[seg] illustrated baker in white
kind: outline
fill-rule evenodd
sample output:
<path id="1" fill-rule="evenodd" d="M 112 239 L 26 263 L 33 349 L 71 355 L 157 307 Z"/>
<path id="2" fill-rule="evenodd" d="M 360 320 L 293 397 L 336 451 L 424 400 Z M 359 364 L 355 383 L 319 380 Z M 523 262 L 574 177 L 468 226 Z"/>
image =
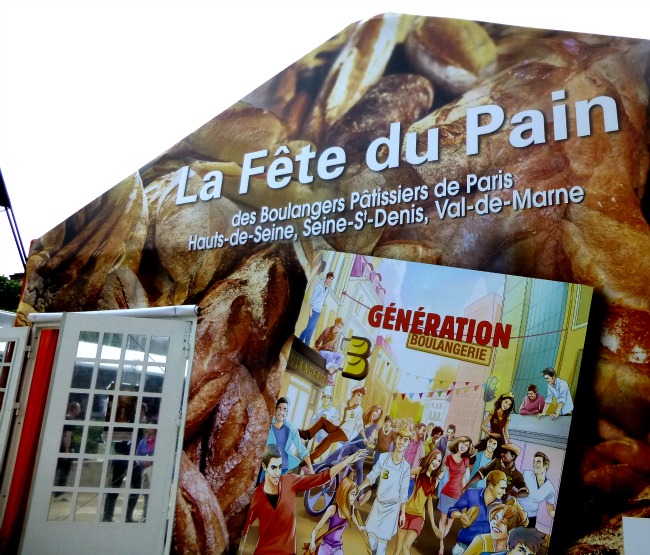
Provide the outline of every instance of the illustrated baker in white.
<path id="1" fill-rule="evenodd" d="M 327 434 L 321 443 L 315 448 L 311 454 L 311 459 L 315 461 L 326 452 L 331 445 L 336 442 L 346 442 L 352 440 L 360 433 L 365 444 L 367 444 L 367 439 L 364 432 L 363 413 L 363 409 L 361 405 L 361 399 L 366 393 L 366 388 L 362 386 L 358 386 L 351 391 L 350 399 L 341 403 L 339 410 L 339 425 L 335 425 L 324 416 L 318 419 L 309 429 L 299 430 L 299 434 L 302 439 L 308 441 L 316 436 L 319 431 L 324 430 Z"/>
<path id="2" fill-rule="evenodd" d="M 394 451 L 381 454 L 370 472 L 359 487 L 359 492 L 379 480 L 376 497 L 365 525 L 369 538 L 371 548 L 374 555 L 385 555 L 387 544 L 397 533 L 398 525 L 403 526 L 405 521 L 405 505 L 408 499 L 409 478 L 411 467 L 404 457 L 404 453 L 409 443 L 412 434 L 407 428 L 402 428 L 395 433 Z"/>

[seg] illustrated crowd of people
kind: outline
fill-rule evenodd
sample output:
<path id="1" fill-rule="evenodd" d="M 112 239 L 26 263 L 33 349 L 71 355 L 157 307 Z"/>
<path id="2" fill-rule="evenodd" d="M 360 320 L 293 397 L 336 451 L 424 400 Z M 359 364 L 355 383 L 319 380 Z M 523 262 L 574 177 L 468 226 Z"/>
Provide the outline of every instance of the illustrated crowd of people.
<path id="1" fill-rule="evenodd" d="M 456 436 L 456 427 L 452 422 L 444 428 L 433 423 L 416 422 L 414 418 L 385 415 L 381 405 L 362 406 L 367 387 L 361 384 L 353 387 L 348 398 L 336 407 L 331 403 L 337 374 L 342 370 L 344 356 L 340 351 L 343 320 L 339 317 L 312 340 L 335 275 L 330 271 L 317 284 L 310 299 L 308 322 L 298 338 L 322 357 L 329 381 L 322 391 L 321 405 L 312 416 L 308 428 L 300 429 L 287 418 L 290 401 L 285 397 L 278 398 L 264 453 L 259 483 L 253 495 L 245 530 L 259 519 L 259 537 L 254 553 L 297 553 L 295 500 L 299 493 L 330 483 L 336 475 L 340 476 L 335 495 L 303 545 L 306 554 L 343 555 L 343 533 L 351 521 L 362 537 L 368 551 L 374 555 L 386 554 L 389 542 L 395 538 L 394 555 L 409 555 L 411 547 L 424 530 L 427 519 L 441 555 L 450 546 L 452 555 L 483 555 L 487 554 L 530 555 L 546 552 L 547 536 L 536 528 L 538 512 L 543 504 L 551 519 L 555 514 L 556 490 L 546 475 L 552 460 L 541 450 L 534 454 L 531 469 L 519 470 L 516 463 L 522 449 L 511 441 L 509 430 L 510 416 L 515 408 L 515 398 L 511 392 L 499 396 L 481 424 L 481 437 Z M 547 396 L 540 396 L 537 385 L 531 384 L 519 406 L 519 414 L 553 419 L 571 414 L 573 407 L 569 385 L 557 376 L 554 368 L 546 368 L 541 373 L 547 384 Z M 362 523 L 360 509 L 375 492 L 367 519 Z M 365 475 L 364 464 L 369 451 L 373 453 L 371 470 Z"/>
<path id="2" fill-rule="evenodd" d="M 511 392 L 499 396 L 480 427 L 484 436 L 475 440 L 467 436 L 456 436 L 456 425 L 449 423 L 445 429 L 432 423 L 415 422 L 413 418 L 384 415 L 380 405 L 363 408 L 362 401 L 367 389 L 360 385 L 353 388 L 349 399 L 341 403 L 337 411 L 331 404 L 332 387 L 324 387 L 321 408 L 314 414 L 309 429 L 299 429 L 286 419 L 290 400 L 283 397 L 278 400 L 262 463 L 262 478 L 254 494 L 245 529 L 259 518 L 259 538 L 255 553 L 296 553 L 295 499 L 298 493 L 327 483 L 341 471 L 346 470 L 336 492 L 334 503 L 327 508 L 304 546 L 307 553 L 343 554 L 343 530 L 352 522 L 373 554 L 384 555 L 389 541 L 396 537 L 394 555 L 409 555 L 411 546 L 423 531 L 427 518 L 442 555 L 450 545 L 452 555 L 478 555 L 491 553 L 515 555 L 545 554 L 547 536 L 536 528 L 538 513 L 542 504 L 551 518 L 555 516 L 556 489 L 546 475 L 552 460 L 542 451 L 535 452 L 530 469 L 518 470 L 516 463 L 522 449 L 510 440 L 509 422 L 516 400 Z M 555 411 L 548 415 L 552 419 L 571 412 L 573 406 L 570 394 L 550 367 L 542 371 L 551 397 L 542 398 L 532 385 L 520 405 L 520 414 L 542 417 L 554 403 Z M 371 499 L 374 490 L 374 500 L 364 524 L 357 509 Z M 371 448 L 373 452 L 372 469 L 364 476 L 364 462 Z M 454 522 L 460 523 L 456 538 L 450 533 Z M 327 453 L 337 443 L 337 448 Z"/>

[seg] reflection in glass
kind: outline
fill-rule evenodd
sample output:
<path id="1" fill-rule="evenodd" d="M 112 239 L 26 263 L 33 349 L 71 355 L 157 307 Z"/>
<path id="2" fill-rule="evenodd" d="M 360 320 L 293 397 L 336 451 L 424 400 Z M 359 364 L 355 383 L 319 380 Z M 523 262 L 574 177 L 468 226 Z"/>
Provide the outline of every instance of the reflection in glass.
<path id="1" fill-rule="evenodd" d="M 124 479 L 126 475 L 128 467 L 128 459 L 112 459 L 109 461 L 105 483 L 105 487 L 114 488 L 122 488 L 124 485 Z"/>
<path id="2" fill-rule="evenodd" d="M 73 425 L 67 424 L 63 426 L 62 435 L 59 452 L 64 453 L 79 453 L 84 427 L 80 425 Z"/>
<path id="3" fill-rule="evenodd" d="M 104 438 L 104 426 L 90 426 L 88 429 L 87 437 L 85 445 L 85 449 L 83 449 L 83 453 L 90 454 L 98 454 L 102 455 L 107 453 L 107 444 Z M 82 452 L 81 448 L 79 452 Z"/>
<path id="4" fill-rule="evenodd" d="M 138 388 L 138 386 L 133 384 L 128 381 L 124 375 L 122 377 L 122 381 L 119 387 L 120 390 L 123 391 L 137 392 Z"/>
<path id="5" fill-rule="evenodd" d="M 146 490 L 151 490 L 151 481 L 153 473 L 154 463 L 152 462 L 147 462 L 148 466 L 145 466 L 143 470 L 142 482 L 141 489 Z"/>
<path id="6" fill-rule="evenodd" d="M 115 333 L 107 333 L 104 333 L 102 341 L 101 358 L 109 360 L 119 360 L 121 356 L 121 350 L 123 338 L 123 334 Z"/>
<path id="7" fill-rule="evenodd" d="M 108 493 L 104 495 L 103 503 L 102 518 L 102 522 L 108 522 L 121 521 L 122 510 L 124 503 L 124 495 L 116 493 Z"/>
<path id="8" fill-rule="evenodd" d="M 109 389 L 114 389 L 114 385 L 117 380 L 118 364 L 110 363 L 100 363 L 97 379 L 96 389 L 104 390 Z"/>
<path id="9" fill-rule="evenodd" d="M 135 419 L 138 397 L 131 395 L 129 396 L 123 395 L 118 396 L 118 405 L 114 421 L 122 423 L 134 423 Z"/>
<path id="10" fill-rule="evenodd" d="M 101 476 L 103 463 L 103 459 L 97 459 L 87 458 L 82 461 L 82 467 L 81 469 L 79 487 L 89 487 L 96 488 L 100 487 L 101 481 Z"/>
<path id="11" fill-rule="evenodd" d="M 131 443 L 133 439 L 133 428 L 127 428 L 122 427 L 118 428 L 114 428 L 111 443 L 111 454 L 127 455 L 131 454 Z"/>
<path id="12" fill-rule="evenodd" d="M 161 363 L 166 363 L 169 349 L 170 337 L 152 336 L 150 346 L 150 355 L 149 359 Z"/>
<path id="13" fill-rule="evenodd" d="M 96 521 L 98 499 L 98 495 L 95 493 L 78 493 L 76 506 L 74 516 L 74 520 L 77 522 L 92 522 Z"/>
<path id="14" fill-rule="evenodd" d="M 63 487 L 73 487 L 75 478 L 77 462 L 75 458 L 58 458 L 53 485 L 58 488 Z M 72 470 L 74 466 L 74 472 Z"/>
<path id="15" fill-rule="evenodd" d="M 110 420 L 110 411 L 113 396 L 106 394 L 95 394 L 93 398 L 92 410 L 90 417 L 90 421 L 100 421 L 102 422 Z"/>
<path id="16" fill-rule="evenodd" d="M 112 437 L 111 438 L 111 447 L 110 451 L 112 455 L 131 455 L 131 443 L 133 440 L 133 428 L 114 428 Z"/>
<path id="17" fill-rule="evenodd" d="M 120 389 L 124 390 L 133 391 L 139 390 L 142 373 L 142 365 L 124 364 L 122 370 L 121 385 Z"/>
<path id="18" fill-rule="evenodd" d="M 91 388 L 94 366 L 91 362 L 87 362 L 75 362 L 71 382 L 71 388 L 82 389 L 87 389 Z"/>
<path id="19" fill-rule="evenodd" d="M 126 514 L 126 522 L 143 522 L 146 518 L 148 499 L 148 495 L 143 492 L 140 495 L 140 490 L 144 489 L 149 490 L 150 486 L 150 479 L 149 468 L 151 468 L 151 462 L 144 460 L 139 460 L 134 462 L 131 475 L 131 487 L 132 493 L 129 495 Z"/>
<path id="20" fill-rule="evenodd" d="M 149 365 L 147 368 L 144 391 L 148 393 L 162 393 L 165 371 L 165 367 L 160 365 L 153 366 Z"/>
<path id="21" fill-rule="evenodd" d="M 138 421 L 141 423 L 145 423 L 148 421 L 149 407 L 145 401 L 143 400 L 141 404 L 140 410 L 139 417 Z"/>
<path id="22" fill-rule="evenodd" d="M 48 521 L 62 521 L 70 519 L 70 513 L 71 505 L 70 500 L 73 494 L 65 492 L 57 491 L 51 494 L 47 518 Z"/>
<path id="23" fill-rule="evenodd" d="M 3 341 L 0 341 L 0 363 L 5 362 L 5 360 L 4 359 L 7 348 L 7 342 Z"/>
<path id="24" fill-rule="evenodd" d="M 79 339 L 76 358 L 96 358 L 99 338 L 99 332 L 87 331 L 80 331 Z"/>
<path id="25" fill-rule="evenodd" d="M 148 489 L 153 462 L 152 458 L 155 454 L 157 430 L 155 427 L 144 429 L 144 433 L 141 429 L 139 435 L 141 438 L 138 442 L 135 453 L 137 458 L 134 464 L 132 479 L 132 483 L 136 483 L 139 488 L 143 483 Z"/>
<path id="26" fill-rule="evenodd" d="M 132 361 L 144 361 L 144 357 L 147 340 L 147 336 L 143 335 L 128 335 L 126 351 L 125 356 L 125 360 Z"/>
<path id="27" fill-rule="evenodd" d="M 65 420 L 83 420 L 88 403 L 89 395 L 80 393 L 69 393 L 68 400 L 66 407 Z"/>
<path id="28" fill-rule="evenodd" d="M 140 422 L 154 423 L 154 424 L 158 422 L 159 418 L 160 403 L 161 399 L 160 397 L 142 397 L 142 409 L 140 416 Z M 145 406 L 146 408 L 146 413 L 145 410 Z"/>

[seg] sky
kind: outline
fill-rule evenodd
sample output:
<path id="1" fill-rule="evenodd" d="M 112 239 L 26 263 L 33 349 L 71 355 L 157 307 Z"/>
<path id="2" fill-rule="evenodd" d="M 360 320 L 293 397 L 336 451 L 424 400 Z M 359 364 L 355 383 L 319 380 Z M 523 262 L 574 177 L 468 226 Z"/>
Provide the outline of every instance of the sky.
<path id="1" fill-rule="evenodd" d="M 256 87 L 354 21 L 389 11 L 650 39 L 648 20 L 639 13 L 639 3 L 631 0 L 601 1 L 490 2 L 469 0 L 461 2 L 356 0 L 317 2 L 275 0 L 234 2 L 117 0 L 69 1 L 0 0 L 0 164 L 25 248 L 37 238 L 247 94 Z M 5 214 L 0 212 L 0 276 L 23 271 Z"/>

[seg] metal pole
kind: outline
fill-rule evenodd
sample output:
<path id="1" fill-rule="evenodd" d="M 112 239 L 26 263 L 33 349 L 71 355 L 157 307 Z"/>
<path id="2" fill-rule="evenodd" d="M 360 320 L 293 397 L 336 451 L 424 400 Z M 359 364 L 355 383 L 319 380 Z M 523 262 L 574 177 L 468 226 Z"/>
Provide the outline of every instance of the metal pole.
<path id="1" fill-rule="evenodd" d="M 12 233 L 19 255 L 24 270 L 26 267 L 26 254 L 18 228 L 18 226 L 12 209 L 11 204 L 2 173 L 0 168 L 0 206 L 4 207 L 7 214 L 7 216 Z"/>

